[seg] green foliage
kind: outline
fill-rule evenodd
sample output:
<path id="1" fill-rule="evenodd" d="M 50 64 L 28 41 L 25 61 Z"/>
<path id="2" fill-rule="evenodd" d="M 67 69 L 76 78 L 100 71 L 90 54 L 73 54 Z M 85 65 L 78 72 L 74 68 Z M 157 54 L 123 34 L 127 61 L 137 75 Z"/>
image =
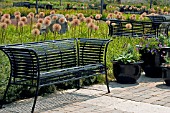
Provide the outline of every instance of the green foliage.
<path id="1" fill-rule="evenodd" d="M 140 60 L 140 56 L 139 52 L 136 48 L 135 46 L 130 45 L 130 43 L 127 44 L 126 44 L 123 46 L 124 50 L 123 52 L 122 50 L 122 53 L 118 55 L 118 54 L 113 56 L 113 58 L 112 56 L 113 61 L 117 61 L 124 64 L 134 63 L 139 61 Z"/>
<path id="2" fill-rule="evenodd" d="M 139 42 L 140 49 L 145 50 L 144 52 L 151 52 L 153 54 L 160 50 L 163 46 L 164 47 L 168 46 L 169 48 L 170 44 L 170 38 L 165 36 L 162 34 L 161 34 L 157 37 L 159 38 L 141 38 L 140 40 L 140 44 Z"/>
<path id="3" fill-rule="evenodd" d="M 167 53 L 164 57 L 165 62 L 166 64 L 170 64 L 170 56 L 168 51 Z"/>
<path id="4" fill-rule="evenodd" d="M 140 45 L 139 45 L 141 50 L 144 50 L 144 52 L 151 52 L 153 54 L 158 51 L 160 50 L 160 48 L 159 43 L 160 43 L 158 39 L 156 38 L 141 38 L 140 41 Z"/>
<path id="5" fill-rule="evenodd" d="M 158 38 L 159 41 L 162 46 L 163 47 L 167 46 L 170 47 L 170 37 L 168 37 L 162 34 L 160 34 Z"/>

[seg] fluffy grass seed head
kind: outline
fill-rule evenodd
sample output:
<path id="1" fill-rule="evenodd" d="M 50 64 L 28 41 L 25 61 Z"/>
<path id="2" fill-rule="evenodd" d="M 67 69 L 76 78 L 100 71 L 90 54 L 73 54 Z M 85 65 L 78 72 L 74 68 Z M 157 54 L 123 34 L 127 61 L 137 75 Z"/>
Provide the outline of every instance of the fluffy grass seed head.
<path id="1" fill-rule="evenodd" d="M 55 10 L 54 10 L 50 11 L 51 16 L 53 14 L 55 14 Z"/>
<path id="2" fill-rule="evenodd" d="M 95 18 L 98 19 L 100 19 L 101 18 L 101 14 L 96 14 Z"/>
<path id="3" fill-rule="evenodd" d="M 4 14 L 3 17 L 7 19 L 10 19 L 10 14 Z"/>
<path id="4" fill-rule="evenodd" d="M 21 16 L 21 13 L 19 11 L 15 11 L 17 12 L 14 12 L 14 16 L 19 15 Z"/>
<path id="5" fill-rule="evenodd" d="M 87 24 L 91 23 L 92 21 L 93 20 L 89 17 L 87 17 L 85 21 Z"/>
<path id="6" fill-rule="evenodd" d="M 71 23 L 72 26 L 76 26 L 80 25 L 80 20 L 78 19 L 73 19 L 73 21 Z"/>
<path id="7" fill-rule="evenodd" d="M 137 15 L 133 14 L 130 16 L 130 20 L 136 20 L 136 16 Z"/>
<path id="8" fill-rule="evenodd" d="M 21 16 L 20 21 L 23 21 L 26 25 L 27 21 L 27 18 L 26 17 L 22 17 Z"/>
<path id="9" fill-rule="evenodd" d="M 44 18 L 45 14 L 44 12 L 40 12 L 39 15 L 40 18 Z"/>
<path id="10" fill-rule="evenodd" d="M 31 31 L 32 35 L 36 36 L 40 35 L 40 30 L 35 28 L 36 29 L 34 29 Z"/>
<path id="11" fill-rule="evenodd" d="M 45 19 L 44 18 L 43 23 L 47 28 L 51 23 L 51 21 L 47 19 Z"/>
<path id="12" fill-rule="evenodd" d="M 50 21 L 51 21 L 51 17 L 49 16 L 47 16 L 43 19 L 46 19 Z"/>
<path id="13" fill-rule="evenodd" d="M 60 25 L 61 24 L 64 24 L 65 22 L 65 18 L 63 17 L 62 16 L 59 20 Z"/>
<path id="14" fill-rule="evenodd" d="M 7 24 L 5 23 L 0 23 L 0 28 L 3 29 L 7 29 Z"/>
<path id="15" fill-rule="evenodd" d="M 85 22 L 86 19 L 87 18 L 83 17 L 79 19 L 81 22 Z"/>
<path id="16" fill-rule="evenodd" d="M 52 16 L 52 21 L 54 21 L 58 20 L 58 16 Z"/>
<path id="17" fill-rule="evenodd" d="M 41 18 L 40 18 L 37 20 L 39 21 L 37 22 L 42 24 L 43 23 L 43 19 Z"/>
<path id="18" fill-rule="evenodd" d="M 27 15 L 27 18 L 31 18 L 31 16 L 29 15 Z"/>
<path id="19" fill-rule="evenodd" d="M 70 15 L 68 14 L 66 14 L 65 17 L 68 21 L 70 17 Z"/>
<path id="20" fill-rule="evenodd" d="M 22 21 L 19 21 L 18 24 L 19 27 L 22 27 L 26 24 Z"/>
<path id="21" fill-rule="evenodd" d="M 30 18 L 34 18 L 34 14 L 35 13 L 31 12 L 27 15 L 30 15 Z"/>
<path id="22" fill-rule="evenodd" d="M 84 15 L 83 13 L 79 13 L 78 16 L 79 19 L 85 16 Z"/>
<path id="23" fill-rule="evenodd" d="M 36 23 L 36 25 L 35 25 L 37 29 L 41 29 L 42 25 L 42 23 Z"/>
<path id="24" fill-rule="evenodd" d="M 10 25 L 12 23 L 10 19 L 5 19 L 4 22 L 5 23 L 8 25 Z"/>
<path id="25" fill-rule="evenodd" d="M 133 26 L 129 23 L 124 26 L 128 29 L 131 29 L 132 27 Z"/>
<path id="26" fill-rule="evenodd" d="M 39 14 L 36 14 L 35 17 L 36 18 L 38 19 L 40 17 Z"/>
<path id="27" fill-rule="evenodd" d="M 141 14 L 141 16 L 146 17 L 147 13 L 146 15 L 146 12 L 145 12 Z"/>
<path id="28" fill-rule="evenodd" d="M 168 12 L 164 12 L 165 16 L 166 15 L 170 14 Z"/>
<path id="29" fill-rule="evenodd" d="M 1 22 L 4 22 L 6 18 L 5 17 L 1 17 Z"/>
<path id="30" fill-rule="evenodd" d="M 99 28 L 99 26 L 95 25 L 94 28 L 94 29 L 96 32 Z"/>
<path id="31" fill-rule="evenodd" d="M 91 22 L 92 23 L 90 23 L 87 25 L 89 29 L 94 29 L 95 28 L 95 24 Z"/>
<path id="32" fill-rule="evenodd" d="M 139 20 L 144 20 L 144 17 L 141 15 L 139 18 Z"/>
<path id="33" fill-rule="evenodd" d="M 19 15 L 15 15 L 15 18 L 18 22 L 20 20 L 21 16 Z"/>
<path id="34" fill-rule="evenodd" d="M 59 32 L 61 29 L 61 25 L 59 24 L 54 24 L 53 27 L 53 31 L 55 32 Z"/>
<path id="35" fill-rule="evenodd" d="M 108 19 L 106 22 L 107 25 L 110 25 L 110 21 Z"/>

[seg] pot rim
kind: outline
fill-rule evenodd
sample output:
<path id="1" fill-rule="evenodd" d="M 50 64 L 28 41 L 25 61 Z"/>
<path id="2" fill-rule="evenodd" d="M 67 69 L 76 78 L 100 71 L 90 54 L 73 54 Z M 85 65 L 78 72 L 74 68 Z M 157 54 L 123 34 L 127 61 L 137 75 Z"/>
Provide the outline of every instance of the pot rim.
<path id="1" fill-rule="evenodd" d="M 144 61 L 142 60 L 132 63 L 129 63 L 125 64 L 121 62 L 119 62 L 116 60 L 112 60 L 110 61 L 114 64 L 116 64 L 129 65 L 133 65 L 131 64 L 136 65 L 138 65 L 144 63 Z"/>

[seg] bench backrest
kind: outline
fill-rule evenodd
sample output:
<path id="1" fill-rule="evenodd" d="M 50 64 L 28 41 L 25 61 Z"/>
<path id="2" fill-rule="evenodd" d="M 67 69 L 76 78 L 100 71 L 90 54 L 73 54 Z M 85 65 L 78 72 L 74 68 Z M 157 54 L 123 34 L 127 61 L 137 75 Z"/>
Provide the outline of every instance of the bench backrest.
<path id="1" fill-rule="evenodd" d="M 76 47 L 75 40 L 73 39 L 68 39 L 66 40 L 57 40 L 52 43 L 45 45 L 39 47 L 41 48 L 36 48 L 36 50 L 35 50 L 38 55 L 38 58 L 40 67 L 40 71 L 45 71 L 60 69 L 65 68 L 72 67 L 76 66 L 77 62 L 76 53 Z"/>
<path id="2" fill-rule="evenodd" d="M 128 21 L 122 20 L 110 20 L 109 31 L 109 35 L 112 36 L 120 36 L 135 37 L 141 37 L 145 36 L 152 37 L 156 36 L 156 28 L 154 28 L 152 22 L 146 22 L 138 21 L 134 21 L 126 20 Z M 130 28 L 126 28 L 127 23 L 128 24 L 131 24 L 131 28 L 129 29 Z M 114 22 L 114 26 L 113 24 Z"/>
<path id="3" fill-rule="evenodd" d="M 30 85 L 35 84 L 35 80 L 40 77 L 41 73 L 48 73 L 48 71 L 52 71 L 54 70 L 68 68 L 83 65 L 101 63 L 106 64 L 106 52 L 109 41 L 108 39 L 93 39 L 81 38 L 79 39 L 70 39 L 56 40 L 41 42 L 37 42 L 21 44 L 8 45 L 4 46 L 0 46 L 0 50 L 4 51 L 8 57 L 10 61 L 11 69 L 11 74 L 10 78 L 14 84 L 19 84 Z"/>
<path id="4" fill-rule="evenodd" d="M 23 77 L 23 80 L 35 79 L 39 76 L 36 75 L 40 75 L 39 72 L 47 72 L 51 70 L 61 69 L 63 68 L 72 67 L 77 65 L 77 57 L 76 59 L 77 53 L 76 48 L 75 39 L 64 39 L 66 40 L 48 41 L 44 42 L 40 42 L 21 44 L 17 44 L 13 45 L 1 46 L 0 49 L 6 53 L 10 61 L 11 69 L 11 76 L 15 78 L 14 82 L 18 80 L 23 81 L 21 80 Z"/>
<path id="5" fill-rule="evenodd" d="M 153 16 L 146 16 L 153 22 L 162 22 L 166 21 L 166 18 L 163 16 L 155 15 Z"/>
<path id="6" fill-rule="evenodd" d="M 79 60 L 78 64 L 80 65 L 93 64 L 98 63 L 102 63 L 104 64 L 105 55 L 107 43 L 110 41 L 107 38 L 106 40 L 102 39 L 98 40 L 100 39 L 94 39 L 80 38 L 79 41 Z"/>
<path id="7" fill-rule="evenodd" d="M 37 60 L 35 59 L 36 55 L 37 54 L 33 51 L 28 49 L 22 48 L 21 44 L 19 48 L 13 48 L 12 46 L 1 48 L 7 55 L 10 61 L 11 69 L 11 76 L 19 78 L 23 79 L 21 78 L 33 79 L 37 77 Z M 17 82 L 17 79 L 13 80 L 15 81 L 16 80 Z"/>

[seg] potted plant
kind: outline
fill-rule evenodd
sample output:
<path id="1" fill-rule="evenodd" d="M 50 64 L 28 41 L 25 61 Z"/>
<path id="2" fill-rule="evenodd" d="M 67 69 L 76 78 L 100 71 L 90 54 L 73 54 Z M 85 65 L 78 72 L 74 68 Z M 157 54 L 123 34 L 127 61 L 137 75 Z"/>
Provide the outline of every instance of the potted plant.
<path id="1" fill-rule="evenodd" d="M 165 42 L 166 45 L 167 46 L 162 48 L 162 52 L 161 56 L 162 56 L 165 62 L 163 62 L 161 66 L 162 68 L 162 77 L 166 84 L 166 85 L 170 86 L 170 38 L 168 37 L 166 37 L 166 44 Z"/>
<path id="2" fill-rule="evenodd" d="M 140 54 L 141 54 L 141 60 L 142 60 L 145 62 L 141 65 L 145 73 L 145 76 L 153 78 L 161 78 L 162 76 L 162 70 L 161 66 L 165 61 L 162 56 L 162 54 L 166 54 L 164 52 L 166 49 L 165 45 L 166 47 L 167 38 L 162 35 L 161 35 L 157 38 L 141 38 L 140 43 L 140 45 L 138 46 Z"/>
<path id="3" fill-rule="evenodd" d="M 162 77 L 166 84 L 166 85 L 170 86 L 170 48 L 169 50 L 165 52 L 168 53 L 164 56 L 165 62 L 166 63 L 162 63 L 161 68 L 162 66 Z"/>
<path id="4" fill-rule="evenodd" d="M 124 52 L 123 50 L 121 54 L 119 54 L 113 55 L 112 59 L 113 69 L 114 76 L 116 79 L 118 83 L 136 83 L 137 79 L 140 77 L 141 73 L 141 67 L 140 65 L 144 62 L 140 60 L 140 56 L 139 51 L 136 49 L 137 48 L 129 44 L 128 44 L 124 46 Z"/>

